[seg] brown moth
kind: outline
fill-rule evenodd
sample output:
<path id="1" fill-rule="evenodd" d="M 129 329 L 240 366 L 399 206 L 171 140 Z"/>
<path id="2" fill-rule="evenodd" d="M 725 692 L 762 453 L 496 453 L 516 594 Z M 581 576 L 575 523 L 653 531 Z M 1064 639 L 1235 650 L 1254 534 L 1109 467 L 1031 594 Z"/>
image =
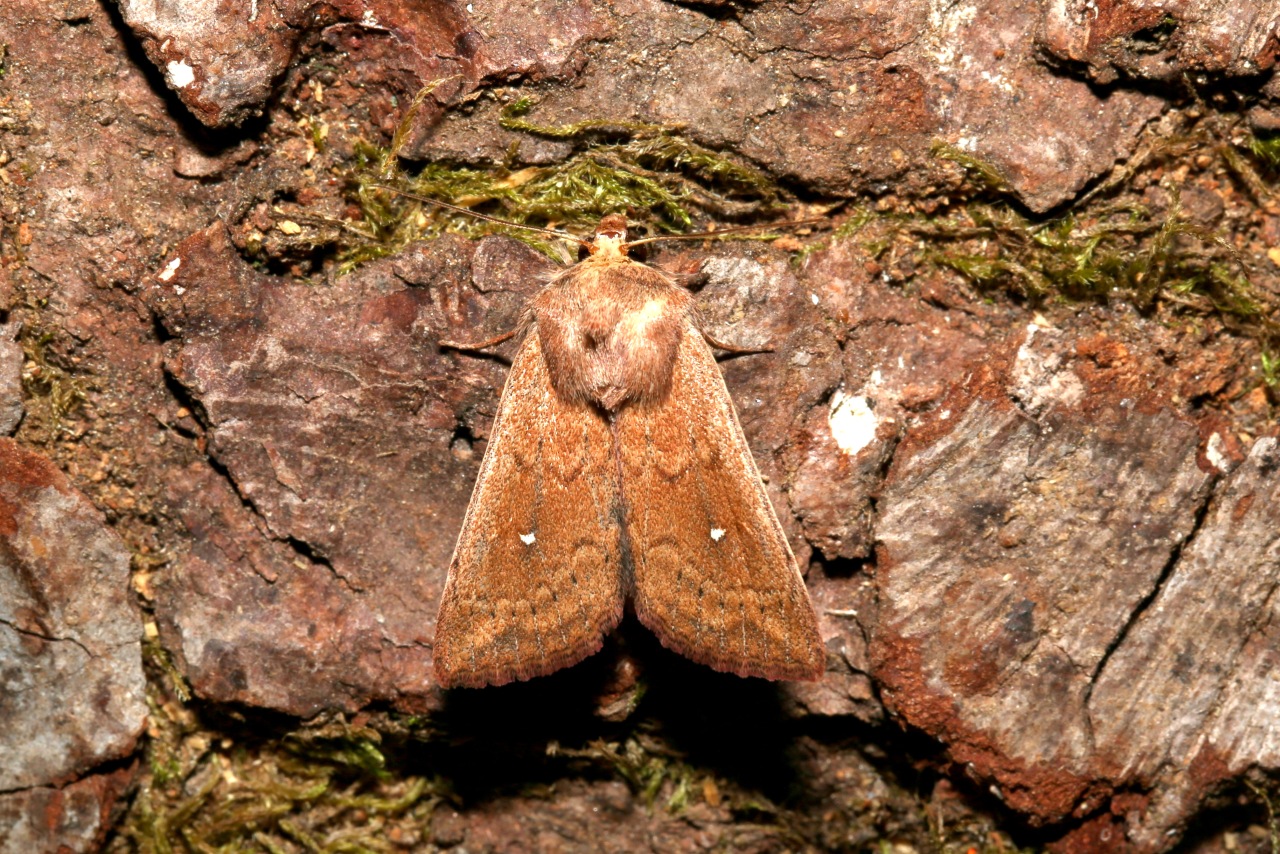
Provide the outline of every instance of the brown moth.
<path id="1" fill-rule="evenodd" d="M 434 643 L 435 677 L 444 687 L 497 685 L 551 673 L 594 654 L 621 619 L 629 599 L 639 620 L 668 648 L 717 670 L 770 679 L 820 679 L 826 658 L 814 611 L 793 555 L 770 503 L 690 294 L 665 274 L 626 256 L 626 220 L 616 214 L 602 219 L 584 260 L 561 273 L 534 296 L 517 330 L 490 343 L 522 333 L 447 576 Z"/>

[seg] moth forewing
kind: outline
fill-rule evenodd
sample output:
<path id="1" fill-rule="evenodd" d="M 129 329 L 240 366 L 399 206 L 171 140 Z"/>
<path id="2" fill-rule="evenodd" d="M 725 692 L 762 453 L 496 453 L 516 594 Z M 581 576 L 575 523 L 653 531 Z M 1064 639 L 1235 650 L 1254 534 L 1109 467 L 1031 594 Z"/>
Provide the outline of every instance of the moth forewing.
<path id="1" fill-rule="evenodd" d="M 692 321 L 687 325 L 674 361 L 669 395 L 663 400 L 622 410 L 614 423 L 614 439 L 622 461 L 621 489 L 634 565 L 633 597 L 637 616 L 668 648 L 721 671 L 770 679 L 809 680 L 820 678 L 825 666 L 825 653 L 803 579 L 761 480 L 714 356 Z"/>
<path id="2" fill-rule="evenodd" d="M 598 650 L 622 616 L 625 594 L 621 561 L 615 464 L 611 452 L 612 438 L 605 420 L 589 408 L 563 406 L 553 388 L 535 329 L 527 333 L 511 367 L 488 446 L 449 569 L 438 618 L 433 650 L 436 678 L 444 687 L 496 685 L 547 674 L 577 662 Z"/>

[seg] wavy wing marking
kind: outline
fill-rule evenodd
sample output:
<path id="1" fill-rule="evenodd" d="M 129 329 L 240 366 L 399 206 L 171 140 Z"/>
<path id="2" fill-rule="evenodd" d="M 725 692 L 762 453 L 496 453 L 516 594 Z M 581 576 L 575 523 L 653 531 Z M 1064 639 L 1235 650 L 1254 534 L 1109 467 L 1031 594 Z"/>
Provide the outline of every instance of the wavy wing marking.
<path id="1" fill-rule="evenodd" d="M 463 524 L 442 597 L 434 645 L 436 679 L 445 687 L 497 685 L 544 675 L 577 662 L 596 651 L 621 617 L 625 600 L 613 439 L 607 421 L 590 407 L 565 405 L 554 394 L 535 328 L 528 333 L 512 365 L 483 463 Z"/>
<path id="2" fill-rule="evenodd" d="M 767 496 L 714 356 L 692 323 L 682 337 L 669 396 L 659 404 L 623 408 L 614 429 L 622 471 L 621 486 L 628 534 L 634 559 L 634 600 L 637 616 L 668 648 L 718 670 L 772 679 L 809 680 L 820 678 L 826 661 L 814 613 L 796 563 Z"/>

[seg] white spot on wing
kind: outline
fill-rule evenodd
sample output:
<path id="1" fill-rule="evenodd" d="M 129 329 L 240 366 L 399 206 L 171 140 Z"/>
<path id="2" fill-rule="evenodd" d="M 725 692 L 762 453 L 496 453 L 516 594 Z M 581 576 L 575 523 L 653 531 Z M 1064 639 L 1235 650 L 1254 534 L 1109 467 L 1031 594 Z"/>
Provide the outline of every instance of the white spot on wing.
<path id="1" fill-rule="evenodd" d="M 857 453 L 874 441 L 878 424 L 878 419 L 865 396 L 849 396 L 842 389 L 836 391 L 832 398 L 828 415 L 829 427 L 838 447 L 844 452 L 851 455 Z"/>
<path id="2" fill-rule="evenodd" d="M 719 542 L 725 535 L 725 530 L 717 528 L 711 528 L 710 535 L 713 541 Z"/>
<path id="3" fill-rule="evenodd" d="M 536 540 L 536 534 L 532 531 L 527 534 L 523 534 L 519 535 L 521 541 L 526 545 L 532 545 Z"/>

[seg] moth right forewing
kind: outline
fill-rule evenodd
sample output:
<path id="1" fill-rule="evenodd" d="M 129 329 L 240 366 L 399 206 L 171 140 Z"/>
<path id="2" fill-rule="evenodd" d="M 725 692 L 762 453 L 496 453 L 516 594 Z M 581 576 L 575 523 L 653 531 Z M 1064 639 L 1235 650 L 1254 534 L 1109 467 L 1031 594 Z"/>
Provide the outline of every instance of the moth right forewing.
<path id="1" fill-rule="evenodd" d="M 546 674 L 572 664 L 595 652 L 621 618 L 625 596 L 617 505 L 616 470 L 609 427 L 602 416 L 587 406 L 566 404 L 554 393 L 536 328 L 530 330 L 515 357 L 449 571 L 439 613 L 434 648 L 436 678 L 444 687 L 496 685 Z"/>
<path id="2" fill-rule="evenodd" d="M 817 679 L 824 669 L 825 653 L 805 586 L 762 483 L 714 357 L 692 323 L 680 342 L 669 395 L 660 403 L 624 408 L 613 427 L 622 466 L 622 492 L 634 564 L 634 600 L 637 616 L 669 648 L 705 665 L 741 675 L 794 680 Z"/>

